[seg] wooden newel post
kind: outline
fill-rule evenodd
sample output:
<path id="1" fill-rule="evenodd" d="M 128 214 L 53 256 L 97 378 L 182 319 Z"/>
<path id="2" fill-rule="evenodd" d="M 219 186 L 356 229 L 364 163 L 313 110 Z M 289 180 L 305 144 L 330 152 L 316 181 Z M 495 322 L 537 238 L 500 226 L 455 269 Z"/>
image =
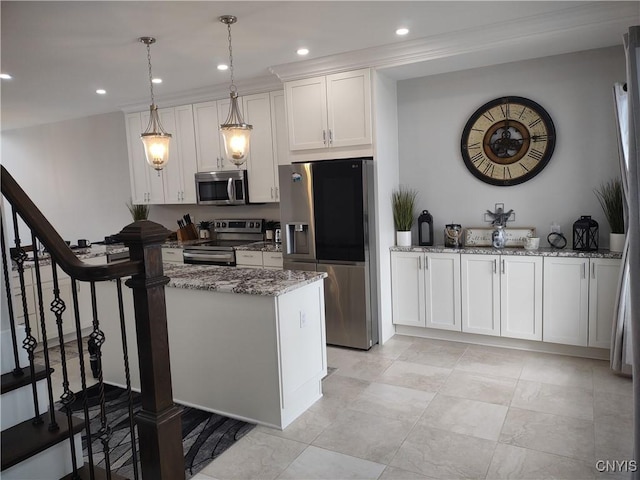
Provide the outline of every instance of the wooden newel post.
<path id="1" fill-rule="evenodd" d="M 166 239 L 170 232 L 161 225 L 146 220 L 135 222 L 125 227 L 119 234 L 123 242 L 129 249 L 131 260 L 141 260 L 144 265 L 144 273 L 132 277 L 126 283 L 133 291 L 140 377 L 142 411 L 136 415 L 139 440 L 142 475 L 144 479 L 154 479 L 172 480 L 185 478 L 180 409 L 173 403 L 165 296 L 164 288 L 170 279 L 163 274 L 161 243 Z"/>

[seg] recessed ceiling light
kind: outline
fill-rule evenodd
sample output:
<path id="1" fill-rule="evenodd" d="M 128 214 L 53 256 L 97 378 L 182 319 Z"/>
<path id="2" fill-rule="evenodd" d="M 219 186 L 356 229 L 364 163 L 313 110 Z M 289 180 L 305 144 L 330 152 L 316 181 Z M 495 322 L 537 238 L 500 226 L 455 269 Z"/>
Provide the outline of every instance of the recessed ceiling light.
<path id="1" fill-rule="evenodd" d="M 308 54 L 309 52 L 310 51 L 306 48 L 300 48 L 297 50 L 297 54 L 301 56 L 304 56 Z"/>
<path id="2" fill-rule="evenodd" d="M 158 84 L 162 83 L 162 79 L 160 78 L 153 78 L 152 81 L 154 84 Z"/>
<path id="3" fill-rule="evenodd" d="M 0 79 L 12 79 L 12 76 L 8 74 L 4 73 L 1 73 L 0 75 Z"/>
<path id="4" fill-rule="evenodd" d="M 224 64 L 219 64 L 217 67 L 217 69 L 223 71 L 228 70 L 228 65 Z"/>
<path id="5" fill-rule="evenodd" d="M 102 89 L 97 89 L 95 94 L 104 95 L 107 93 L 106 90 Z"/>
<path id="6" fill-rule="evenodd" d="M 402 28 L 398 28 L 395 33 L 400 36 L 403 36 L 408 34 L 409 33 L 409 29 L 404 27 Z"/>

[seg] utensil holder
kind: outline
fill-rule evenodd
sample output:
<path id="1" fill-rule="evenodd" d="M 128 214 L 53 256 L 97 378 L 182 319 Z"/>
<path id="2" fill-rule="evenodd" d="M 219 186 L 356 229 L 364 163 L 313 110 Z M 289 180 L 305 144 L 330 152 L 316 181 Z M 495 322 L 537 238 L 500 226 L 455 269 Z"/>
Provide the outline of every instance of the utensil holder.
<path id="1" fill-rule="evenodd" d="M 198 234 L 196 228 L 194 224 L 190 224 L 183 227 L 179 228 L 176 233 L 177 233 L 177 237 L 178 241 L 194 240 L 198 239 Z"/>

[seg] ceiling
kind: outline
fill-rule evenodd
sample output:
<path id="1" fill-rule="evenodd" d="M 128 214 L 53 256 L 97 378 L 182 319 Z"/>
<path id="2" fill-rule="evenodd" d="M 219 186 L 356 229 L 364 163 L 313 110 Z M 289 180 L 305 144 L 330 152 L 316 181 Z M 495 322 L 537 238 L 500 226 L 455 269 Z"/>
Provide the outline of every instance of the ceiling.
<path id="1" fill-rule="evenodd" d="M 216 70 L 217 63 L 228 63 L 227 30 L 217 19 L 222 14 L 235 14 L 239 20 L 232 28 L 235 78 L 241 94 L 252 84 L 275 82 L 320 72 L 371 65 L 384 71 L 393 78 L 401 79 L 554 54 L 619 45 L 628 26 L 640 23 L 640 2 L 450 1 L 332 1 L 196 1 L 86 1 L 1 1 L 1 71 L 14 77 L 1 83 L 1 127 L 5 130 L 117 111 L 150 103 L 146 47 L 136 40 L 141 36 L 154 36 L 158 40 L 151 48 L 153 74 L 164 81 L 153 89 L 160 108 L 188 98 L 209 97 L 228 88 L 229 73 Z M 303 59 L 295 54 L 297 47 L 307 46 L 311 53 Z M 405 25 L 411 32 L 405 37 L 395 36 L 395 29 Z M 105 88 L 108 94 L 99 97 L 94 90 Z"/>

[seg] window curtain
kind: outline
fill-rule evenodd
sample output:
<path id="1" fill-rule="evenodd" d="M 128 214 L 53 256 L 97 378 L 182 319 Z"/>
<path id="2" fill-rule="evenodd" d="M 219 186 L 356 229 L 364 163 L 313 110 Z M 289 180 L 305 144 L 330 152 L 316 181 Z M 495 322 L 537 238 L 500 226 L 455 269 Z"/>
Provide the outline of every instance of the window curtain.
<path id="1" fill-rule="evenodd" d="M 629 234 L 625 239 L 621 263 L 622 267 L 618 285 L 618 293 L 615 307 L 611 341 L 610 358 L 611 369 L 618 373 L 631 376 L 632 370 L 632 357 L 630 325 L 630 307 L 629 290 L 630 286 L 629 263 Z M 628 180 L 629 160 L 629 101 L 626 84 L 616 83 L 613 88 L 616 115 L 618 127 L 619 153 L 624 212 L 626 232 L 628 232 L 629 198 L 629 184 Z"/>
<path id="2" fill-rule="evenodd" d="M 640 71 L 640 26 L 632 26 L 624 37 L 624 43 L 626 55 L 628 107 L 628 151 L 629 157 L 627 174 L 628 194 L 627 198 L 629 218 L 627 241 L 629 246 L 627 261 L 629 269 L 629 280 L 630 332 L 633 346 L 632 359 L 633 370 L 637 373 L 633 376 L 634 408 L 634 458 L 640 462 L 640 170 L 640 87 L 639 83 Z M 631 474 L 634 480 L 640 480 L 640 468 Z"/>

